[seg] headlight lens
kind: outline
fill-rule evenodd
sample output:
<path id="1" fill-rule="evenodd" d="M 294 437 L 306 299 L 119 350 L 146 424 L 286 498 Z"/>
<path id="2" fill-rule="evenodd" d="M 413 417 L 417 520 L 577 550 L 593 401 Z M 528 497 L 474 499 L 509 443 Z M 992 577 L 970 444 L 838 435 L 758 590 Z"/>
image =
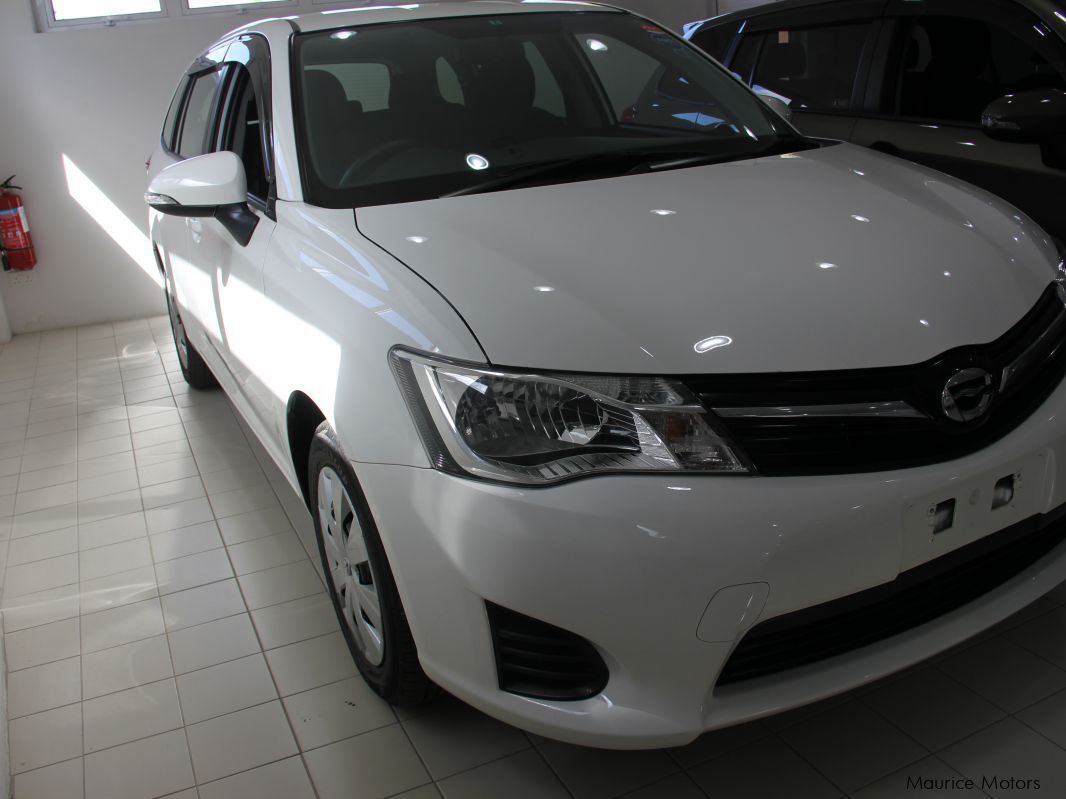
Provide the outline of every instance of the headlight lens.
<path id="1" fill-rule="evenodd" d="M 395 372 L 434 466 L 443 470 L 520 484 L 547 484 L 593 473 L 628 471 L 680 471 L 742 473 L 749 471 L 733 449 L 713 428 L 705 410 L 684 386 L 663 378 L 510 373 L 451 363 L 403 350 L 394 350 L 391 356 Z"/>

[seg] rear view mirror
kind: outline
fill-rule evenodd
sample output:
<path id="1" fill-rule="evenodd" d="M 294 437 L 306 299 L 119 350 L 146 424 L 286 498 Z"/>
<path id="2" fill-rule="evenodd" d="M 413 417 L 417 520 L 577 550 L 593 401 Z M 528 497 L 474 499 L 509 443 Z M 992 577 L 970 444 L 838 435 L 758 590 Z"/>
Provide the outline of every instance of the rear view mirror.
<path id="1" fill-rule="evenodd" d="M 1041 143 L 1055 136 L 1066 134 L 1066 92 L 1056 89 L 1036 89 L 1007 95 L 992 102 L 983 112 L 981 124 L 985 133 L 992 138 L 1003 141 Z"/>
<path id="2" fill-rule="evenodd" d="M 166 167 L 151 182 L 144 199 L 149 206 L 163 214 L 190 217 L 212 217 L 218 220 L 242 246 L 247 246 L 258 222 L 258 216 L 248 208 L 246 175 L 242 161 L 235 153 L 222 151 L 189 158 Z"/>
<path id="3" fill-rule="evenodd" d="M 779 97 L 772 95 L 759 93 L 760 99 L 775 112 L 791 123 L 792 117 L 792 113 L 789 105 Z"/>

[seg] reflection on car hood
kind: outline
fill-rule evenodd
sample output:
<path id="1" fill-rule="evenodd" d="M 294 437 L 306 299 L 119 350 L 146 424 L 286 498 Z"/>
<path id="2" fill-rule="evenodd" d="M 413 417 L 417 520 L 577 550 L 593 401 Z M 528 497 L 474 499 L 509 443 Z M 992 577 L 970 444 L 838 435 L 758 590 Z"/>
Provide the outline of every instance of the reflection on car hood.
<path id="1" fill-rule="evenodd" d="M 359 231 L 402 260 L 442 293 L 466 320 L 493 363 L 539 369 L 637 373 L 763 372 L 842 369 L 918 363 L 953 347 L 991 341 L 1017 323 L 1052 279 L 1058 256 L 1044 233 L 1012 206 L 945 175 L 847 144 L 807 152 L 697 168 L 357 210 Z"/>

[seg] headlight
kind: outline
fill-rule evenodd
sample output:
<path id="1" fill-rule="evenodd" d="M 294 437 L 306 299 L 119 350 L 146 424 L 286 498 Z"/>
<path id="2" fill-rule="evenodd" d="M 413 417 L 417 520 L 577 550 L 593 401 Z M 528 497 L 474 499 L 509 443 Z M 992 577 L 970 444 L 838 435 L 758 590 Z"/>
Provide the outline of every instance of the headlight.
<path id="1" fill-rule="evenodd" d="M 712 427 L 706 410 L 684 386 L 665 378 L 554 374 L 542 375 L 506 372 L 450 362 L 398 349 L 391 353 L 393 368 L 435 469 L 520 484 L 546 484 L 595 473 L 671 471 L 742 473 L 749 471 L 735 451 Z"/>

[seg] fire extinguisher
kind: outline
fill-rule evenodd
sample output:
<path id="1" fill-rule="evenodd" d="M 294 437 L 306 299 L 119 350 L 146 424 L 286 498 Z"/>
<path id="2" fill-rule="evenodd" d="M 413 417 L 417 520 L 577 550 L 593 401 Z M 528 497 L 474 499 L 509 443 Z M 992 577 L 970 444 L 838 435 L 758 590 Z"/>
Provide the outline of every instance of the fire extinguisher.
<path id="1" fill-rule="evenodd" d="M 4 270 L 30 270 L 36 265 L 37 261 L 29 231 L 29 227 L 22 198 L 11 191 L 21 189 L 11 184 L 16 176 L 12 175 L 0 185 L 0 247 L 3 251 Z"/>

